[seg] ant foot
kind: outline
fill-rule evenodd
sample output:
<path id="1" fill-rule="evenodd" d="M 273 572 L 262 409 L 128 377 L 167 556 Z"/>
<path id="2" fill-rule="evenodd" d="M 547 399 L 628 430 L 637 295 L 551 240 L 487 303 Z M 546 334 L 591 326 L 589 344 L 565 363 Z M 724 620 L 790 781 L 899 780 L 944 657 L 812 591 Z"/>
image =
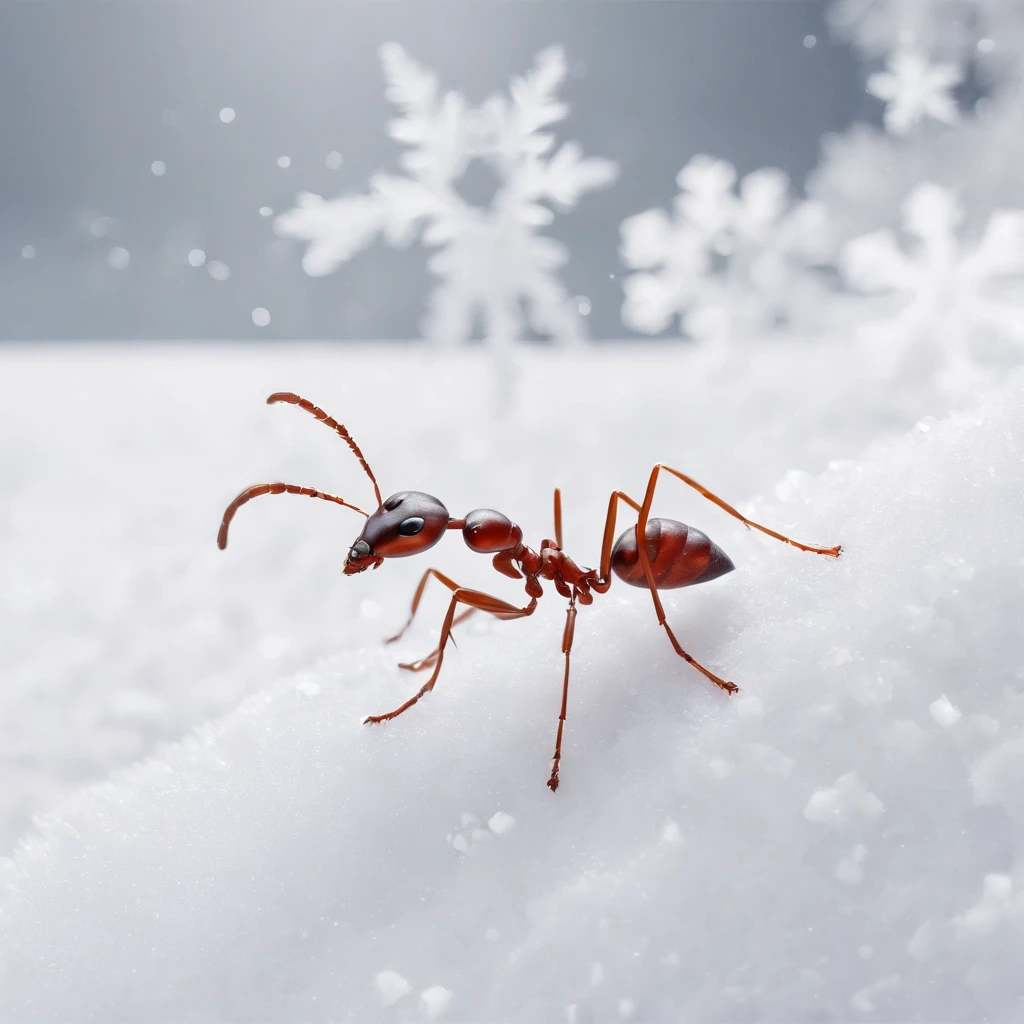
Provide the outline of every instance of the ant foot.
<path id="1" fill-rule="evenodd" d="M 559 783 L 557 772 L 558 771 L 554 771 L 546 784 L 554 793 L 557 790 Z"/>

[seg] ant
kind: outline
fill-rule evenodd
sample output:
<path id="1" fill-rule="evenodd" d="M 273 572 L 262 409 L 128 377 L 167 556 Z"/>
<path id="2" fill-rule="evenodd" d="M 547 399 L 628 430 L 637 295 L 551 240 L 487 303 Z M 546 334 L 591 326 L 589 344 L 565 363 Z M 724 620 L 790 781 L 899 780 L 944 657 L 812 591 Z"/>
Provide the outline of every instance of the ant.
<path id="1" fill-rule="evenodd" d="M 431 576 L 452 592 L 436 648 L 427 656 L 399 667 L 415 672 L 433 668 L 428 679 L 415 695 L 388 713 L 366 717 L 364 724 L 380 723 L 398 717 L 434 688 L 453 627 L 479 610 L 507 620 L 530 616 L 544 592 L 541 580 L 549 581 L 569 604 L 560 648 L 565 657 L 562 695 L 549 788 L 557 791 L 577 605 L 591 605 L 594 593 L 605 594 L 612 583 L 612 572 L 627 584 L 649 589 L 658 619 L 677 655 L 730 696 L 739 687 L 708 670 L 682 648 L 667 621 L 658 590 L 703 584 L 735 569 L 727 554 L 700 531 L 677 521 L 649 517 L 656 487 L 662 472 L 677 478 L 750 528 L 804 551 L 838 557 L 842 547 L 823 548 L 806 545 L 749 520 L 729 504 L 680 471 L 663 464 L 654 465 L 642 502 L 617 489 L 611 494 L 605 522 L 599 570 L 579 566 L 563 551 L 560 489 L 554 491 L 554 539 L 543 539 L 538 551 L 524 544 L 521 528 L 500 512 L 477 508 L 462 518 L 452 517 L 438 498 L 419 491 L 400 491 L 384 500 L 371 468 L 347 429 L 308 400 L 292 393 L 280 392 L 269 395 L 266 404 L 285 403 L 296 405 L 336 432 L 348 445 L 372 483 L 378 507 L 372 514 L 340 497 L 311 488 L 278 482 L 258 484 L 243 491 L 225 508 L 218 535 L 218 548 L 226 548 L 229 524 L 240 506 L 261 495 L 290 493 L 326 500 L 356 511 L 367 519 L 361 532 L 349 548 L 342 573 L 348 576 L 379 567 L 385 559 L 419 554 L 434 546 L 448 530 L 460 530 L 467 545 L 474 551 L 493 555 L 492 566 L 505 576 L 523 580 L 529 601 L 521 607 L 480 591 L 464 588 L 433 567 L 424 573 L 414 593 L 408 621 L 384 643 L 396 642 L 410 626 Z M 614 539 L 618 502 L 623 502 L 638 513 L 638 522 Z"/>

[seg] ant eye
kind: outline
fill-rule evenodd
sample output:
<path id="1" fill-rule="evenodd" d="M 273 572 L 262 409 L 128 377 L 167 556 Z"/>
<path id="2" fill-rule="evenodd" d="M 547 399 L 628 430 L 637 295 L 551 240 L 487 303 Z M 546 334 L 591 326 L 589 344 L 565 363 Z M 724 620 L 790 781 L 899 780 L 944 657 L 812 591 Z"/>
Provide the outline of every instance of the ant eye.
<path id="1" fill-rule="evenodd" d="M 424 519 L 420 517 L 415 517 L 404 520 L 399 526 L 398 531 L 401 536 L 412 536 L 418 534 L 424 527 Z"/>

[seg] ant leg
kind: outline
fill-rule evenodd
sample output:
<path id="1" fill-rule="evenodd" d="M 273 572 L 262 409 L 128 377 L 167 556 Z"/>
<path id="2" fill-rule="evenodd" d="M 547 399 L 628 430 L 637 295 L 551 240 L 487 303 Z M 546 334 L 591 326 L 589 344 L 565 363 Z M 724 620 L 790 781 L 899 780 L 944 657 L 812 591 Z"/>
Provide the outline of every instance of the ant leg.
<path id="1" fill-rule="evenodd" d="M 410 613 L 406 622 L 398 632 L 392 636 L 385 638 L 383 642 L 387 645 L 396 642 L 401 638 L 412 623 L 428 580 L 432 575 L 451 590 L 458 590 L 458 585 L 448 577 L 432 567 L 425 572 L 416 589 L 411 605 Z M 455 620 L 454 625 L 472 613 L 472 608 L 469 612 L 465 613 Z"/>
<path id="2" fill-rule="evenodd" d="M 423 575 L 415 591 L 408 620 L 395 635 L 385 638 L 383 642 L 387 645 L 395 642 L 401 638 L 412 623 L 428 580 L 432 575 L 451 589 L 457 589 L 457 585 L 449 578 L 434 568 L 430 568 Z M 399 663 L 399 667 L 411 671 L 420 671 L 432 666 L 437 655 L 437 647 L 430 654 L 413 662 Z M 476 609 L 471 608 L 457 615 L 452 624 L 453 627 L 468 618 Z"/>
<path id="3" fill-rule="evenodd" d="M 662 464 L 657 464 L 652 471 L 644 501 L 644 511 L 649 512 L 660 470 L 664 470 L 676 477 L 745 525 L 749 529 L 753 528 L 767 535 L 804 551 L 835 557 L 840 556 L 841 545 L 826 548 L 807 545 L 792 539 L 746 518 L 737 510 L 694 480 L 672 467 Z M 646 515 L 643 520 L 646 524 Z M 644 534 L 638 533 L 638 537 Z"/>
<path id="4" fill-rule="evenodd" d="M 414 696 L 391 712 L 377 716 L 369 716 L 364 720 L 364 724 L 373 724 L 393 719 L 418 702 L 421 697 L 432 690 L 441 669 L 445 648 L 451 632 L 457 606 L 461 604 L 467 605 L 471 608 L 485 611 L 501 619 L 513 619 L 528 616 L 534 612 L 538 599 L 533 597 L 527 606 L 520 608 L 505 601 L 478 591 L 458 587 L 445 577 L 441 580 L 454 591 L 441 631 L 434 668 L 428 680 Z"/>
<path id="5" fill-rule="evenodd" d="M 621 500 L 638 512 L 637 537 L 646 536 L 646 528 L 656 475 L 656 471 L 649 484 L 643 506 L 621 491 L 614 491 L 610 498 L 602 547 L 600 580 L 591 587 L 599 592 L 605 592 L 611 584 L 610 570 L 612 549 L 614 540 L 617 505 Z M 731 694 L 739 690 L 736 685 L 722 679 L 704 667 L 683 649 L 668 625 L 647 554 L 646 545 L 638 543 L 638 550 L 645 577 L 653 599 L 659 623 L 665 630 L 676 653 L 713 683 Z"/>
<path id="6" fill-rule="evenodd" d="M 565 658 L 562 699 L 560 711 L 551 774 L 546 784 L 553 792 L 557 790 L 559 783 L 559 772 L 563 732 L 567 709 L 568 688 L 570 667 L 570 656 L 574 635 L 574 628 L 577 611 L 575 606 L 576 596 L 574 591 L 567 610 L 567 617 L 562 639 L 562 648 Z"/>

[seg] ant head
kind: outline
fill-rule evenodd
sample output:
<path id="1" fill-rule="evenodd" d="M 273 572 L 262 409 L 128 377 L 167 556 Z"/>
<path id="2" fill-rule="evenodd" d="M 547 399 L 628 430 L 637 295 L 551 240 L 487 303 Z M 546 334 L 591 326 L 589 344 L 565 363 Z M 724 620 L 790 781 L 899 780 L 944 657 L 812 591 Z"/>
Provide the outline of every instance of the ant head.
<path id="1" fill-rule="evenodd" d="M 447 508 L 436 498 L 423 492 L 407 491 L 391 495 L 366 521 L 362 531 L 349 550 L 343 571 L 347 575 L 378 567 L 385 558 L 404 557 L 422 552 L 436 544 L 448 527 L 450 518 Z"/>

